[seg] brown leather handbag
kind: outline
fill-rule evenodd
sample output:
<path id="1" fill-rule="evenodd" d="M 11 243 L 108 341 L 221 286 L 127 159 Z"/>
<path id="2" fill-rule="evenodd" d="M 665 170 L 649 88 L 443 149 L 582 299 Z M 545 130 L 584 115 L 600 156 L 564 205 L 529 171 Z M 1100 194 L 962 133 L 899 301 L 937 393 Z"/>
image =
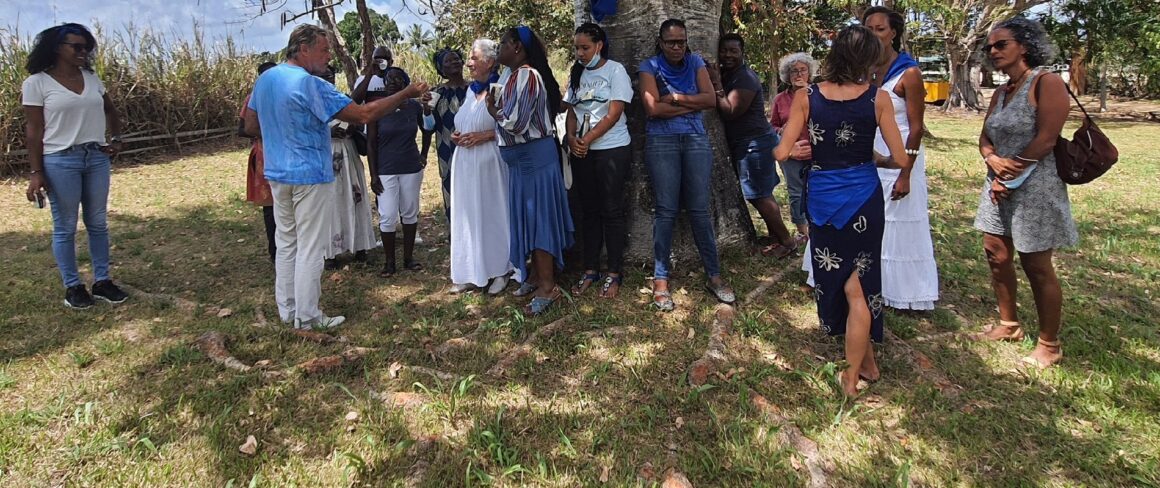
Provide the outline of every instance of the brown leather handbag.
<path id="1" fill-rule="evenodd" d="M 1099 177 L 1108 171 L 1118 161 L 1118 150 L 1109 139 L 1098 127 L 1066 83 L 1065 87 L 1084 115 L 1084 119 L 1070 141 L 1062 136 L 1058 138 L 1053 151 L 1056 161 L 1057 173 L 1064 182 L 1071 185 L 1085 184 Z"/>

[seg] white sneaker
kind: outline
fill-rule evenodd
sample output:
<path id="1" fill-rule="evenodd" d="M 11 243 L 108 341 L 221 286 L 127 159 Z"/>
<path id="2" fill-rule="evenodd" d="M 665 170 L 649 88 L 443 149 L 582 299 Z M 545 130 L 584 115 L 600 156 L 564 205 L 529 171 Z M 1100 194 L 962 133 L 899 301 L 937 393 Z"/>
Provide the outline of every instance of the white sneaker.
<path id="1" fill-rule="evenodd" d="M 312 322 L 304 322 L 299 319 L 294 319 L 294 328 L 301 330 L 323 330 L 337 327 L 345 322 L 345 316 L 340 316 L 328 317 L 324 316 Z"/>
<path id="2" fill-rule="evenodd" d="M 424 241 L 418 233 L 417 231 L 416 231 L 414 243 L 416 245 L 423 245 Z"/>
<path id="3" fill-rule="evenodd" d="M 500 276 L 492 278 L 491 283 L 487 290 L 488 294 L 493 296 L 498 295 L 503 292 L 506 288 L 508 284 L 508 280 L 507 276 Z"/>
<path id="4" fill-rule="evenodd" d="M 453 294 L 459 294 L 465 292 L 474 288 L 474 285 L 465 283 L 463 284 L 453 284 L 451 288 L 448 291 L 448 293 Z"/>

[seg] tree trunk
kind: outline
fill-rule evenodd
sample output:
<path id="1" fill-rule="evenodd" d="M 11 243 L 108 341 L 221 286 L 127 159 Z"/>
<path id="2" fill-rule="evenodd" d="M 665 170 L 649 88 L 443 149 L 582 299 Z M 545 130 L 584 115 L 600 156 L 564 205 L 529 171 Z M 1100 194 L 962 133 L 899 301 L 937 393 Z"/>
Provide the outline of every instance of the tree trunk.
<path id="1" fill-rule="evenodd" d="M 1070 85 L 1077 96 L 1085 95 L 1087 91 L 1087 80 L 1086 49 L 1081 49 L 1074 52 L 1072 56 L 1069 68 L 1070 74 Z"/>
<path id="2" fill-rule="evenodd" d="M 948 42 L 947 53 L 947 58 L 950 64 L 950 93 L 943 110 L 954 108 L 969 108 L 977 110 L 981 110 L 978 93 L 971 77 L 970 56 L 970 50 L 960 48 Z"/>
<path id="3" fill-rule="evenodd" d="M 339 36 L 332 6 L 328 6 L 323 0 L 312 0 L 312 7 L 320 22 L 326 30 L 328 38 L 336 57 L 339 61 L 343 70 L 348 85 L 348 89 L 353 89 L 353 85 L 358 73 L 353 59 L 350 55 L 340 34 Z"/>
<path id="4" fill-rule="evenodd" d="M 369 65 L 373 58 L 373 51 L 375 47 L 375 40 L 368 9 L 366 5 L 366 0 L 356 0 L 356 7 L 357 13 L 360 23 L 360 28 L 362 36 L 362 55 L 360 61 L 360 66 L 364 67 Z"/>
<path id="5" fill-rule="evenodd" d="M 1103 113 L 1107 111 L 1107 99 L 1109 86 L 1107 64 L 1106 60 L 1101 60 L 1100 65 L 1100 113 Z"/>
<path id="6" fill-rule="evenodd" d="M 636 84 L 636 70 L 643 60 L 655 54 L 657 34 L 661 22 L 669 18 L 680 18 L 686 21 L 690 48 L 710 61 L 715 61 L 723 0 L 620 0 L 617 14 L 605 18 L 603 25 L 610 40 L 610 57 L 623 64 Z M 722 123 L 715 110 L 704 111 L 704 121 L 715 157 L 711 185 L 711 212 L 714 220 L 719 248 L 724 249 L 747 244 L 754 240 L 756 232 L 730 160 Z M 628 185 L 629 213 L 628 217 L 629 241 L 626 257 L 630 262 L 647 263 L 653 259 L 652 240 L 654 199 L 644 162 L 645 124 L 646 117 L 637 89 L 633 101 L 626 109 L 633 148 L 632 178 Z M 676 227 L 673 246 L 673 259 L 684 262 L 686 270 L 701 269 L 687 220 L 682 213 Z M 590 21 L 590 0 L 575 0 L 577 21 Z"/>

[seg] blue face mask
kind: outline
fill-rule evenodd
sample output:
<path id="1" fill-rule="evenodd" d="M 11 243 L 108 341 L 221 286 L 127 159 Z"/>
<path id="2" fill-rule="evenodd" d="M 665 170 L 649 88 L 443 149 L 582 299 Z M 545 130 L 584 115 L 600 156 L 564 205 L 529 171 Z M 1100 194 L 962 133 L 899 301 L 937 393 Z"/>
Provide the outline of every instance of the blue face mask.
<path id="1" fill-rule="evenodd" d="M 585 68 L 590 69 L 595 69 L 599 63 L 601 59 L 600 53 L 596 53 L 590 61 L 586 65 L 585 63 Z"/>

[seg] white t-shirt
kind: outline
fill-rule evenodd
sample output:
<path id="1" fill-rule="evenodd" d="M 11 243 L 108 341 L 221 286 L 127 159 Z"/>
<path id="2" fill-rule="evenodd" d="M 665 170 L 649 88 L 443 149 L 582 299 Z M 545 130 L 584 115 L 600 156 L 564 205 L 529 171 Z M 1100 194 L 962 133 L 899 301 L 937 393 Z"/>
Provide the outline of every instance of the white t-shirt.
<path id="1" fill-rule="evenodd" d="M 105 146 L 106 122 L 103 97 L 106 91 L 100 79 L 92 72 L 81 70 L 85 88 L 79 95 L 60 84 L 48 74 L 43 72 L 31 75 L 23 82 L 22 93 L 22 105 L 43 107 L 45 123 L 43 141 L 45 154 L 58 152 L 78 144 L 94 142 Z"/>
<path id="2" fill-rule="evenodd" d="M 572 105 L 577 118 L 577 129 L 583 124 L 585 114 L 590 114 L 590 123 L 593 128 L 609 113 L 609 101 L 619 100 L 627 104 L 631 103 L 633 92 L 631 81 L 623 65 L 608 59 L 602 67 L 590 70 L 586 69 L 582 72 L 578 89 L 574 91 L 569 82 L 564 99 L 565 103 Z M 622 112 L 619 120 L 602 136 L 590 145 L 590 149 L 595 150 L 612 149 L 630 144 L 631 140 L 626 123 L 626 115 Z"/>
<path id="3" fill-rule="evenodd" d="M 367 91 L 385 91 L 385 83 L 382 77 L 373 74 L 367 86 Z M 354 86 L 359 86 L 362 82 L 366 76 L 365 75 L 361 75 L 356 78 Z"/>

